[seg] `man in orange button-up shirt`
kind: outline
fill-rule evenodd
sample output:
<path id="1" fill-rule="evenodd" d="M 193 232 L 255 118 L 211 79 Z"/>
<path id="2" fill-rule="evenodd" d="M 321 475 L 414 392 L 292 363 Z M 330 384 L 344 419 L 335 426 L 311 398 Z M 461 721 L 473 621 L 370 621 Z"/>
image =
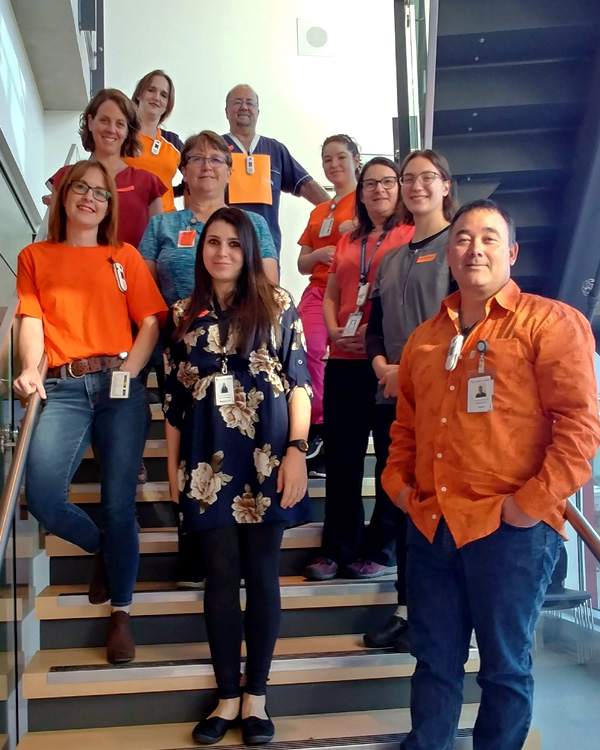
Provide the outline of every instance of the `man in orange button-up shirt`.
<path id="1" fill-rule="evenodd" d="M 444 299 L 439 313 L 415 331 L 406 344 L 400 366 L 397 417 L 391 429 L 392 446 L 381 483 L 396 505 L 409 514 L 407 588 L 411 630 L 411 650 L 417 659 L 411 698 L 412 729 L 401 750 L 435 750 L 453 746 L 461 706 L 464 669 L 473 628 L 476 634 L 481 663 L 478 681 L 482 689 L 481 705 L 474 731 L 474 746 L 481 750 L 516 750 L 524 745 L 530 723 L 533 687 L 530 652 L 535 624 L 563 541 L 565 500 L 587 481 L 591 473 L 590 462 L 600 443 L 596 382 L 593 364 L 594 341 L 589 324 L 579 312 L 562 303 L 521 292 L 509 275 L 518 253 L 513 220 L 492 201 L 476 201 L 463 207 L 453 219 L 448 246 L 448 261 L 460 291 Z M 449 356 L 453 341 L 455 356 Z"/>

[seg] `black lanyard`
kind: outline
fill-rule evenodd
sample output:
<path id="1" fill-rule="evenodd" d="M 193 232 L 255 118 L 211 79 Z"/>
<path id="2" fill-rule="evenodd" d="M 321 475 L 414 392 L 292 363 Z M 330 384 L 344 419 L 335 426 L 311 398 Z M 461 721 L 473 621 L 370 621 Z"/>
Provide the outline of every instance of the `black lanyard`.
<path id="1" fill-rule="evenodd" d="M 366 257 L 366 250 L 368 237 L 363 238 L 361 250 L 360 267 L 360 282 L 363 283 L 365 282 L 369 273 L 373 259 L 383 241 L 388 233 L 389 230 L 384 230 L 377 241 L 368 261 L 368 265 L 365 265 Z"/>

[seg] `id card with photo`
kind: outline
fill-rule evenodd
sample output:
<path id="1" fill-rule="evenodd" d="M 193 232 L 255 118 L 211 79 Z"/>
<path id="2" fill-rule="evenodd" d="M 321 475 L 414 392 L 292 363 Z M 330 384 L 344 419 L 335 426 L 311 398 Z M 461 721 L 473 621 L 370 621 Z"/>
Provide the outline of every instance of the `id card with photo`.
<path id="1" fill-rule="evenodd" d="M 348 318 L 345 326 L 342 333 L 342 337 L 351 337 L 355 336 L 358 329 L 360 325 L 363 315 L 362 311 L 358 311 L 351 314 Z"/>
<path id="2" fill-rule="evenodd" d="M 217 406 L 232 405 L 235 403 L 235 398 L 234 379 L 233 374 L 216 375 L 214 382 L 215 394 L 215 403 Z"/>
<path id="3" fill-rule="evenodd" d="M 110 397 L 112 399 L 126 399 L 129 397 L 130 385 L 130 372 L 118 370 L 113 370 L 111 374 Z"/>
<path id="4" fill-rule="evenodd" d="M 479 413 L 493 411 L 493 403 L 494 381 L 491 376 L 487 375 L 472 377 L 468 380 L 467 405 L 467 413 Z"/>

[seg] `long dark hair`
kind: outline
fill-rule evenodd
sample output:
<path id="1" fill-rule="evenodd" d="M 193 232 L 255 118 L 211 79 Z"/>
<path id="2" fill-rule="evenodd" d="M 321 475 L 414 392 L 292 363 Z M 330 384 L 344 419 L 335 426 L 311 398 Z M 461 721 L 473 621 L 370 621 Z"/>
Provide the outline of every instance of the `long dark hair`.
<path id="1" fill-rule="evenodd" d="M 368 235 L 372 230 L 374 225 L 369 216 L 365 205 L 363 201 L 363 192 L 362 187 L 366 174 L 370 167 L 377 165 L 382 165 L 388 167 L 393 170 L 398 180 L 398 201 L 395 210 L 386 220 L 384 227 L 385 230 L 389 230 L 402 222 L 402 204 L 399 186 L 399 179 L 401 175 L 399 166 L 393 161 L 384 157 L 375 157 L 364 165 L 359 176 L 356 189 L 355 216 L 358 222 L 357 228 L 352 232 L 351 237 L 352 241 Z"/>
<path id="2" fill-rule="evenodd" d="M 262 343 L 269 343 L 272 329 L 278 332 L 278 318 L 280 310 L 275 298 L 275 285 L 270 282 L 264 271 L 257 234 L 252 223 L 244 211 L 233 207 L 225 207 L 217 210 L 207 220 L 200 237 L 196 256 L 195 273 L 195 286 L 186 313 L 182 318 L 175 331 L 175 340 L 180 341 L 201 312 L 212 307 L 214 294 L 212 278 L 204 263 L 203 250 L 208 232 L 212 224 L 218 221 L 224 221 L 233 227 L 237 232 L 243 255 L 243 265 L 230 301 L 231 316 L 230 324 L 237 337 L 236 345 L 239 350 L 246 354 L 250 351 L 258 335 Z"/>
<path id="3" fill-rule="evenodd" d="M 336 134 L 326 138 L 321 147 L 321 156 L 323 159 L 323 149 L 332 142 L 339 143 L 346 148 L 352 159 L 359 156 L 359 165 L 354 171 L 357 181 L 360 175 L 360 153 L 359 146 L 355 139 L 345 134 Z"/>
<path id="4" fill-rule="evenodd" d="M 449 164 L 446 158 L 440 153 L 431 149 L 424 149 L 411 152 L 404 160 L 400 167 L 400 174 L 403 175 L 406 168 L 411 161 L 418 157 L 422 157 L 430 161 L 439 172 L 444 181 L 452 181 L 452 177 Z M 443 197 L 442 210 L 444 218 L 449 222 L 452 220 L 457 207 L 455 199 L 452 194 L 452 188 L 447 195 Z M 414 218 L 412 214 L 402 202 L 402 219 L 404 223 L 414 225 Z"/>

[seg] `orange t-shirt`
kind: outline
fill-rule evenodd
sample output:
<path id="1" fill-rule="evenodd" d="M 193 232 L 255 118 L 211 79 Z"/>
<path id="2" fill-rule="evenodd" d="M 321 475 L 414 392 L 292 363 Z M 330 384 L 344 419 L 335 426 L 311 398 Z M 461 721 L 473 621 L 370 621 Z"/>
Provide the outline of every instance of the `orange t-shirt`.
<path id="1" fill-rule="evenodd" d="M 45 347 L 50 367 L 55 367 L 77 359 L 103 355 L 112 356 L 131 349 L 132 343 L 131 320 L 136 324 L 152 314 L 163 318 L 167 310 L 161 295 L 143 259 L 133 246 L 124 243 L 121 247 L 107 246 L 75 247 L 49 240 L 29 245 L 22 250 L 18 257 L 17 288 L 20 300 L 19 315 L 41 319 L 43 323 Z M 124 293 L 118 287 L 111 260 L 123 266 L 127 289 Z"/>
<path id="2" fill-rule="evenodd" d="M 168 190 L 162 195 L 163 212 L 175 211 L 173 184 L 172 183 L 180 163 L 180 156 L 183 145 L 177 134 L 159 129 L 155 140 L 147 135 L 140 133 L 139 137 L 142 145 L 142 151 L 138 157 L 124 157 L 123 161 L 130 166 L 148 171 L 158 177 Z M 156 139 L 161 144 L 158 154 L 152 153 L 152 148 Z"/>
<path id="3" fill-rule="evenodd" d="M 337 316 L 339 327 L 344 327 L 349 317 L 356 309 L 357 296 L 360 279 L 360 267 L 361 251 L 363 238 L 351 241 L 349 232 L 342 236 L 336 247 L 336 251 L 329 272 L 336 274 L 336 281 L 340 291 L 340 303 Z M 414 233 L 414 225 L 399 224 L 388 231 L 372 259 L 367 278 L 372 287 L 379 264 L 384 255 L 389 251 L 407 244 L 411 240 Z M 332 341 L 330 349 L 330 358 L 343 359 L 366 359 L 367 355 L 341 351 Z M 365 259 L 367 266 L 380 236 L 370 235 L 367 240 Z M 361 320 L 361 326 L 368 322 L 372 302 L 368 299 L 362 308 L 363 316 Z"/>
<path id="4" fill-rule="evenodd" d="M 309 247 L 314 250 L 331 245 L 336 245 L 340 239 L 339 225 L 353 219 L 355 206 L 355 190 L 353 192 L 343 197 L 337 204 L 332 200 L 317 205 L 310 214 L 309 222 L 297 244 Z M 324 290 L 327 284 L 327 279 L 329 272 L 329 266 L 323 263 L 317 263 L 309 280 L 309 285 L 315 286 Z M 330 235 L 326 237 L 318 237 L 324 220 L 329 217 L 334 220 Z M 331 210 L 334 204 L 336 209 Z"/>

